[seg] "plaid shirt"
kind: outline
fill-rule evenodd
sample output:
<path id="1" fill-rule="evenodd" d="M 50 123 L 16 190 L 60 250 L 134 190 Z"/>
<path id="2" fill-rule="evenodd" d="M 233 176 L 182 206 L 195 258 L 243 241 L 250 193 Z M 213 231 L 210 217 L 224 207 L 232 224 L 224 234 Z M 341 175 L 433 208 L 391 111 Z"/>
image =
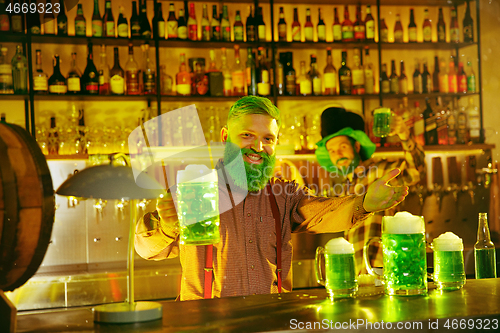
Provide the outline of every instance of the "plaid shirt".
<path id="1" fill-rule="evenodd" d="M 390 185 L 413 185 L 419 182 L 421 178 L 425 179 L 425 155 L 422 146 L 416 143 L 412 134 L 408 140 L 401 143 L 404 151 L 404 158 L 389 160 L 388 159 L 378 160 L 370 159 L 365 161 L 352 173 L 344 186 L 344 193 L 360 193 L 365 192 L 368 186 L 394 168 L 398 168 L 403 169 L 401 173 L 395 180 L 391 181 Z M 381 236 L 381 222 L 384 215 L 393 216 L 399 207 L 395 208 L 374 214 L 360 223 L 345 232 L 346 239 L 353 244 L 355 251 L 356 270 L 358 274 L 367 273 L 363 259 L 363 249 L 365 242 L 371 238 Z M 382 250 L 380 243 L 375 243 L 369 247 L 369 256 L 372 267 L 383 267 Z M 368 172 L 359 172 L 365 170 Z"/>

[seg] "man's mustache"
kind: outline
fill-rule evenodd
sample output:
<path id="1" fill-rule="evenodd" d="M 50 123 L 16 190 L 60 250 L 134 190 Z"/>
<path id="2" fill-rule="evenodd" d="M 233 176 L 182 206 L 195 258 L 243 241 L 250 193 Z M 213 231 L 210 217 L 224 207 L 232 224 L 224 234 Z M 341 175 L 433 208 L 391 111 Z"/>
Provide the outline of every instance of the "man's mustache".
<path id="1" fill-rule="evenodd" d="M 336 161 L 336 164 L 338 164 L 346 160 L 348 160 L 348 158 L 344 157 L 341 158 Z"/>

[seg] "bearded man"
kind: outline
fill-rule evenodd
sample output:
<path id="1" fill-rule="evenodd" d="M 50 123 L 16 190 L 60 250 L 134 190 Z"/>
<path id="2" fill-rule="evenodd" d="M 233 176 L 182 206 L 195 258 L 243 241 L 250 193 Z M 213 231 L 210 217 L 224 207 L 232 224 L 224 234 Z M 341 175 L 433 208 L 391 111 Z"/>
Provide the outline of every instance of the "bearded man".
<path id="1" fill-rule="evenodd" d="M 159 260 L 180 255 L 182 271 L 180 300 L 288 292 L 292 290 L 292 249 L 291 232 L 308 232 L 313 233 L 336 232 L 348 229 L 369 216 L 372 212 L 389 208 L 401 202 L 408 193 L 406 186 L 394 187 L 385 184 L 400 172 L 397 168 L 374 184 L 361 196 L 353 195 L 340 198 L 315 197 L 308 188 L 299 186 L 296 182 L 282 180 L 272 177 L 276 155 L 277 140 L 281 123 L 280 111 L 266 97 L 246 96 L 237 101 L 230 109 L 226 126 L 221 131 L 221 138 L 225 145 L 224 157 L 216 166 L 219 175 L 220 242 L 211 246 L 198 246 L 179 244 L 178 220 L 172 196 L 168 193 L 157 202 L 157 210 L 147 214 L 137 223 L 135 241 L 136 252 L 146 259 Z M 230 209 L 222 209 L 221 205 L 231 204 Z M 239 195 L 241 200 L 235 200 Z"/>

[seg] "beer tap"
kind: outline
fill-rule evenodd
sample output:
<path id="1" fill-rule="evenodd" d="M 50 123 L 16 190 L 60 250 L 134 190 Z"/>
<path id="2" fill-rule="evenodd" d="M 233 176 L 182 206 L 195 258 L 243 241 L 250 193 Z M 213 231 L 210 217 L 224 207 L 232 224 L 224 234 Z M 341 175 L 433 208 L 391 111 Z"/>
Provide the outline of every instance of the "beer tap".
<path id="1" fill-rule="evenodd" d="M 441 158 L 439 157 L 434 157 L 432 160 L 432 165 L 433 187 L 433 192 L 436 196 L 439 208 L 439 211 L 441 211 L 442 203 L 442 199 L 444 195 L 443 182 L 443 172 Z"/>
<path id="2" fill-rule="evenodd" d="M 457 161 L 456 156 L 447 157 L 449 186 L 447 187 L 446 192 L 452 194 L 455 201 L 456 202 L 458 201 L 458 197 L 459 185 L 461 182 L 460 176 L 459 175 Z"/>
<path id="3" fill-rule="evenodd" d="M 476 173 L 476 157 L 473 155 L 468 155 L 470 156 L 466 156 L 466 185 L 462 187 L 462 191 L 464 192 L 468 192 L 470 196 L 471 200 L 471 204 L 474 205 L 475 201 L 474 196 L 475 196 L 474 189 L 475 191 Z"/>

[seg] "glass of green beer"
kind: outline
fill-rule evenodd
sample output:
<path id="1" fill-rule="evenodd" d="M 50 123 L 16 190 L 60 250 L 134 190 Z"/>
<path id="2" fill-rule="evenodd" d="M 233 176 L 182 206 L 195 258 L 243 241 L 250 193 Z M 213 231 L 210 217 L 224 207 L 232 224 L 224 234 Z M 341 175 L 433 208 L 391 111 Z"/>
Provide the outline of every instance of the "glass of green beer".
<path id="1" fill-rule="evenodd" d="M 373 134 L 377 137 L 387 137 L 390 132 L 390 124 L 392 112 L 390 108 L 378 108 L 373 111 Z"/>
<path id="2" fill-rule="evenodd" d="M 378 276 L 371 266 L 368 257 L 368 248 L 371 243 L 381 240 L 383 249 L 383 274 L 382 278 L 385 286 L 385 293 L 389 295 L 397 295 L 406 296 L 427 294 L 427 267 L 426 256 L 425 225 L 423 217 L 419 216 L 415 216 L 407 212 L 399 212 L 392 216 L 384 216 L 382 220 L 382 235 L 381 239 L 377 237 L 372 238 L 365 243 L 364 250 L 364 260 L 368 271 L 371 275 Z"/>
<path id="3" fill-rule="evenodd" d="M 330 297 L 329 299 L 354 297 L 358 289 L 358 284 L 356 279 L 354 255 L 354 246 L 342 237 L 338 237 L 330 240 L 324 247 L 318 247 L 316 251 L 315 260 L 315 272 L 318 283 L 325 286 Z M 321 263 L 321 256 L 324 256 L 325 266 L 325 277 L 323 277 Z"/>
<path id="4" fill-rule="evenodd" d="M 432 244 L 434 265 L 433 279 L 438 290 L 457 290 L 462 288 L 466 281 L 466 277 L 464 268 L 463 245 L 463 240 L 451 232 L 446 232 L 433 240 Z"/>
<path id="5" fill-rule="evenodd" d="M 176 195 L 177 213 L 179 221 L 180 231 L 180 244 L 191 245 L 202 245 L 215 244 L 220 241 L 219 224 L 220 224 L 219 209 L 218 180 L 216 170 L 210 170 L 206 165 L 189 165 L 183 170 L 179 170 L 177 174 L 177 188 Z"/>

